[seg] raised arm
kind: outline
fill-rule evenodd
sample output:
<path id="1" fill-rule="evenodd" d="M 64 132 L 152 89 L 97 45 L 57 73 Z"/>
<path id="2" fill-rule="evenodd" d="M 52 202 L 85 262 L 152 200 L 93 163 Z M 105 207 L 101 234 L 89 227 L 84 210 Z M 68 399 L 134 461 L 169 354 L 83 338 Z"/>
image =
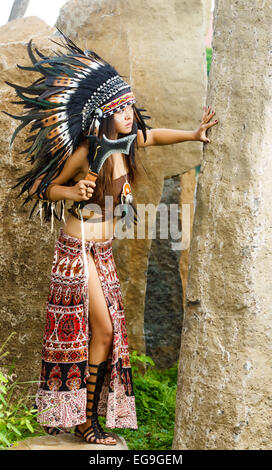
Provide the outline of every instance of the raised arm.
<path id="1" fill-rule="evenodd" d="M 195 131 L 187 131 L 179 130 L 164 128 L 158 128 L 152 129 L 147 131 L 147 138 L 145 142 L 141 131 L 138 130 L 137 135 L 137 142 L 139 147 L 144 147 L 154 145 L 152 146 L 159 145 L 166 145 L 173 144 L 185 141 L 193 141 L 197 140 L 196 138 Z"/>
<path id="2" fill-rule="evenodd" d="M 198 129 L 191 131 L 162 128 L 147 130 L 147 138 L 145 143 L 144 138 L 141 130 L 138 130 L 137 135 L 137 143 L 139 147 L 144 147 L 154 145 L 166 145 L 178 143 L 186 141 L 201 141 L 206 143 L 211 141 L 206 137 L 206 130 L 216 124 L 219 121 L 208 122 L 215 113 L 215 110 L 209 115 L 210 105 L 208 108 L 204 107 L 204 112 L 201 123 Z"/>

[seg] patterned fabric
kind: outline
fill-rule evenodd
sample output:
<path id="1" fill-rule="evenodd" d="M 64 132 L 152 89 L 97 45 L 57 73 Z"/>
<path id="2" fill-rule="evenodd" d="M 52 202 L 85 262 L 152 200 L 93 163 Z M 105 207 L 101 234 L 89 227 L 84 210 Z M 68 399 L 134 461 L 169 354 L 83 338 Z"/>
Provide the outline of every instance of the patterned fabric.
<path id="1" fill-rule="evenodd" d="M 135 98 L 132 92 L 123 95 L 102 106 L 101 107 L 101 108 L 103 112 L 103 118 L 107 117 L 108 115 L 113 114 L 117 110 L 122 109 L 128 105 L 136 102 Z"/>
<path id="2" fill-rule="evenodd" d="M 64 427 L 68 428 L 86 421 L 87 390 L 86 385 L 89 374 L 88 365 L 88 345 L 92 334 L 89 323 L 89 310 L 88 281 L 84 273 L 82 250 L 82 240 L 66 234 L 61 227 L 55 247 L 50 286 L 46 308 L 46 320 L 43 339 L 42 361 L 39 385 L 36 397 L 36 403 L 39 413 L 37 419 L 43 425 Z M 95 263 L 103 291 L 113 324 L 113 344 L 107 360 L 107 370 L 104 380 L 98 404 L 97 415 L 106 416 L 106 427 L 111 428 L 127 428 L 138 429 L 129 353 L 121 288 L 112 251 L 112 244 L 113 236 L 104 242 L 84 241 L 87 255 L 93 250 Z"/>

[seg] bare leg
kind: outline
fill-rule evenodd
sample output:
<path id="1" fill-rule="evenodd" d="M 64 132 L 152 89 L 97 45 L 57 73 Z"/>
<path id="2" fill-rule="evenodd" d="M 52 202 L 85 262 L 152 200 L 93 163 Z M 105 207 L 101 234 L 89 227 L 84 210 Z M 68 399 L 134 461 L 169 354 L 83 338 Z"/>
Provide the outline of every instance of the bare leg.
<path id="1" fill-rule="evenodd" d="M 92 252 L 90 252 L 89 261 L 89 286 L 89 321 L 92 334 L 89 346 L 89 363 L 94 364 L 98 364 L 108 359 L 109 352 L 112 347 L 113 335 L 113 329 L 112 322 L 95 264 Z M 110 436 L 110 437 L 96 440 L 99 443 L 115 444 L 117 440 Z M 92 425 L 91 420 L 88 418 L 86 422 L 78 426 L 79 430 L 83 433 L 88 427 Z M 94 392 L 95 386 L 94 384 L 87 384 L 87 389 Z M 89 367 L 90 372 L 97 372 L 97 368 Z M 93 404 L 88 402 L 88 408 L 92 409 Z M 94 375 L 91 375 L 91 381 L 95 382 Z M 89 438 L 90 442 L 95 439 L 91 437 Z"/>

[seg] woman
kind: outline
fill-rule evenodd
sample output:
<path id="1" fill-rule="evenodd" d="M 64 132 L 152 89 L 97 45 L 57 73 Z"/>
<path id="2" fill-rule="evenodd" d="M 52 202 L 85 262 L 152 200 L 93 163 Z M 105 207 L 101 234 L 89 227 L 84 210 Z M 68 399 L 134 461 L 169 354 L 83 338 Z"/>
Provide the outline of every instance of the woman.
<path id="1" fill-rule="evenodd" d="M 72 55 L 54 58 L 46 58 L 39 53 L 43 60 L 38 62 L 29 50 L 34 69 L 45 75 L 42 82 L 37 81 L 27 90 L 12 84 L 25 105 L 33 111 L 22 117 L 24 125 L 34 121 L 33 130 L 40 129 L 29 152 L 35 155 L 36 167 L 19 179 L 19 184 L 26 181 L 22 192 L 28 190 L 27 200 L 37 197 L 44 205 L 46 221 L 55 215 L 55 204 L 68 200 L 74 201 L 69 217 L 61 229 L 56 243 L 46 310 L 46 323 L 44 333 L 40 382 L 35 401 L 39 412 L 38 420 L 50 434 L 56 434 L 61 430 L 75 426 L 75 435 L 91 443 L 115 445 L 117 439 L 104 431 L 98 421 L 98 415 L 106 415 L 106 426 L 110 428 L 127 428 L 138 429 L 121 289 L 112 252 L 112 244 L 117 217 L 108 216 L 105 206 L 105 195 L 113 195 L 113 210 L 123 197 L 131 196 L 129 183 L 133 181 L 138 168 L 134 153 L 134 146 L 166 145 L 191 140 L 210 142 L 205 133 L 208 128 L 215 125 L 217 121 L 209 122 L 214 113 L 205 108 L 201 125 L 195 132 L 170 129 L 147 129 L 130 88 L 110 65 L 92 51 L 83 52 L 77 46 L 64 36 Z M 109 139 L 108 144 L 112 146 L 104 163 L 95 181 L 89 180 L 90 169 L 98 155 L 103 136 Z M 129 146 L 129 156 L 115 150 L 114 144 L 131 135 L 137 138 Z M 37 98 L 28 99 L 22 92 L 37 94 Z M 89 203 L 95 203 L 95 210 L 88 210 Z M 45 69 L 44 64 L 50 65 L 51 69 Z"/>

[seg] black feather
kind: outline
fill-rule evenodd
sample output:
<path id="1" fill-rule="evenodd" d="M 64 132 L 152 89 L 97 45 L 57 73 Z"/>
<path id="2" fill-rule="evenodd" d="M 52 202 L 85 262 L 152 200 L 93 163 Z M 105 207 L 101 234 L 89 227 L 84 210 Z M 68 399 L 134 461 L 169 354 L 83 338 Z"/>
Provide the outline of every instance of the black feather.
<path id="1" fill-rule="evenodd" d="M 66 50 L 65 55 L 58 51 L 48 57 L 40 52 L 37 48 L 33 49 L 32 39 L 28 42 L 27 47 L 28 54 L 32 65 L 27 67 L 18 65 L 19 69 L 25 72 L 31 71 L 40 73 L 42 75 L 27 87 L 5 81 L 7 85 L 13 88 L 21 101 L 14 101 L 24 109 L 24 114 L 19 116 L 3 111 L 7 115 L 15 120 L 20 121 L 11 138 L 11 146 L 18 133 L 30 123 L 30 134 L 24 141 L 28 144 L 26 149 L 20 152 L 32 166 L 30 170 L 18 178 L 12 189 L 21 187 L 17 198 L 27 193 L 23 204 L 30 202 L 32 198 L 28 193 L 33 184 L 38 177 L 44 176 L 33 196 L 38 195 L 61 173 L 67 159 L 76 149 L 84 136 L 82 125 L 82 111 L 85 104 L 101 84 L 118 75 L 116 69 L 102 59 L 98 54 L 91 50 L 84 51 L 58 29 L 64 43 L 53 42 Z M 61 221 L 66 201 L 56 201 L 54 208 L 50 202 L 42 201 L 42 206 L 45 220 L 50 221 L 52 214 L 52 207 L 54 217 Z M 150 116 L 141 116 L 141 111 L 147 111 L 143 108 L 135 109 L 137 118 L 136 131 L 139 126 L 146 140 L 146 126 L 144 119 Z M 66 77 L 70 80 L 58 85 L 56 80 L 58 77 L 62 79 Z M 69 131 L 67 140 L 66 128 L 59 127 L 66 123 Z M 135 165 L 135 154 L 133 145 L 132 158 L 133 165 Z M 107 93 L 101 99 L 103 103 L 107 103 Z M 31 212 L 31 217 L 39 200 L 36 200 Z M 45 121 L 48 117 L 52 120 L 47 127 Z M 59 130 L 50 137 L 49 133 L 55 129 Z M 59 117 L 61 112 L 65 112 L 65 119 Z M 96 68 L 91 67 L 95 61 L 99 67 Z M 82 71 L 86 74 L 79 79 L 78 74 L 82 75 Z M 60 203 L 60 212 L 55 210 Z M 89 59 L 89 66 L 85 61 Z M 55 115 L 56 121 L 52 121 Z"/>

